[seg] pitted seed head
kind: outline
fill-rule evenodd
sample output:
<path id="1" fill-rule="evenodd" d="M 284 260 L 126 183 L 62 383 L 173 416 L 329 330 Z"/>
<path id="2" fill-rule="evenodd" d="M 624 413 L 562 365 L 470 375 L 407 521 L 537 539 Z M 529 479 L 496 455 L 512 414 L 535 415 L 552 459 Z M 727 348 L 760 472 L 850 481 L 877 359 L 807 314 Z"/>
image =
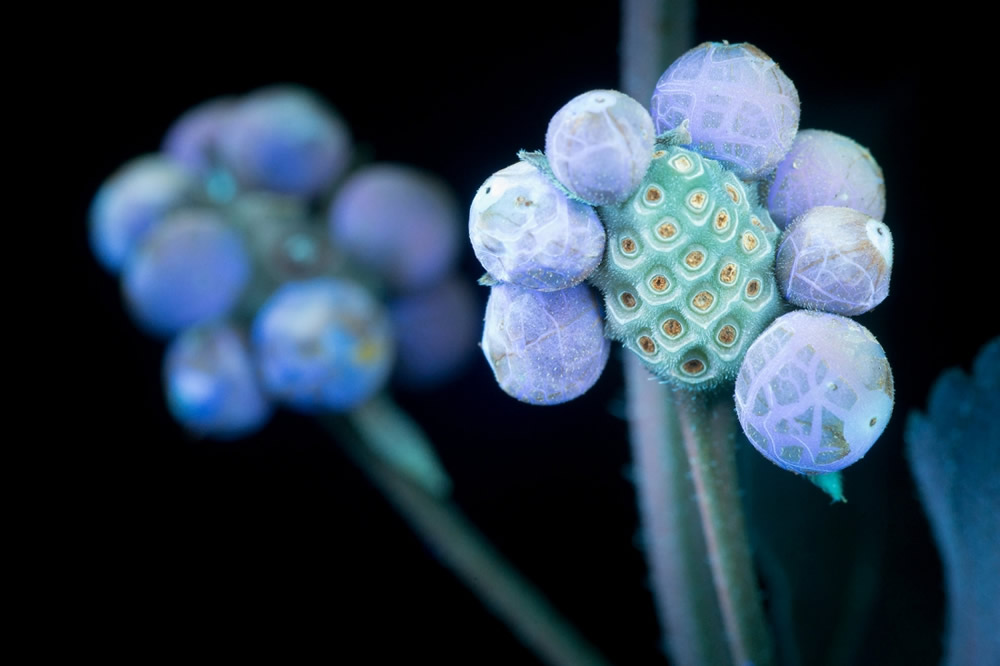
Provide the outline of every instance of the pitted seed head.
<path id="1" fill-rule="evenodd" d="M 634 197 L 618 205 L 598 207 L 598 212 L 609 236 L 604 259 L 590 279 L 604 294 L 606 306 L 606 334 L 638 354 L 657 376 L 688 388 L 708 388 L 735 376 L 747 346 L 780 312 L 780 300 L 773 276 L 774 252 L 778 231 L 766 212 L 738 178 L 715 161 L 678 146 L 666 148 L 662 157 L 655 159 Z"/>

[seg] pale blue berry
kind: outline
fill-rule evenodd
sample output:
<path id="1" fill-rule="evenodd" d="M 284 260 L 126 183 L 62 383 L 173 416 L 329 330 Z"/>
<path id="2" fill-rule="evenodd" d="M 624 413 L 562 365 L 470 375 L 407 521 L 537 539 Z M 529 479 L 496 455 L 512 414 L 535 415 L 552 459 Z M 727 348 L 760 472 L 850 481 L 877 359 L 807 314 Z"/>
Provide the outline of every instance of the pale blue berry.
<path id="1" fill-rule="evenodd" d="M 151 232 L 125 265 L 122 277 L 122 287 L 126 303 L 138 324 L 151 333 L 162 336 L 170 336 L 192 325 L 225 316 L 237 302 L 251 274 L 250 261 L 243 241 L 239 234 L 227 224 L 225 218 L 213 210 L 192 208 L 177 211 L 166 218 Z"/>
<path id="2" fill-rule="evenodd" d="M 578 284 L 593 272 L 603 257 L 605 233 L 596 213 L 590 206 L 569 199 L 536 168 L 525 162 L 520 162 L 493 174 L 479 189 L 471 204 L 469 222 L 469 234 L 477 258 L 490 275 L 497 281 L 514 283 L 527 288 L 545 291 L 559 290 Z"/>
<path id="3" fill-rule="evenodd" d="M 613 90 L 593 90 L 575 97 L 555 114 L 548 125 L 545 142 L 545 154 L 553 173 L 560 182 L 576 195 L 593 204 L 608 204 L 621 202 L 635 191 L 644 176 L 652 158 L 655 133 L 651 116 L 641 104 L 623 93 Z"/>
<path id="4" fill-rule="evenodd" d="M 850 319 L 832 314 L 799 310 L 781 316 L 756 339 L 747 352 L 736 381 L 736 411 L 745 434 L 762 455 L 781 467 L 799 473 L 833 472 L 845 468 L 865 455 L 887 425 L 893 407 L 894 391 L 891 370 L 882 347 L 867 329 Z"/>
<path id="5" fill-rule="evenodd" d="M 797 306 L 850 316 L 866 313 L 883 301 L 888 294 L 893 257 L 893 245 L 891 233 L 885 224 L 859 211 L 841 207 L 819 206 L 808 211 L 789 226 L 779 246 L 776 259 L 775 276 L 786 299 Z"/>
<path id="6" fill-rule="evenodd" d="M 450 379 L 466 362 L 475 347 L 482 323 L 482 314 L 471 284 L 454 277 L 449 277 L 420 292 L 406 294 L 390 302 L 389 310 L 398 347 L 395 377 L 400 383 L 410 388 L 429 387 Z"/>
<path id="7" fill-rule="evenodd" d="M 385 384 L 393 362 L 394 344 L 388 315 L 368 290 L 351 281 L 331 278 L 316 279 L 289 283 L 279 289 L 260 309 L 253 323 L 252 334 L 254 353 L 265 391 L 276 399 L 302 411 L 349 410 L 369 398 Z"/>
<path id="8" fill-rule="evenodd" d="M 257 430 L 267 422 L 273 411 L 271 404 L 261 391 L 247 345 L 241 333 L 231 325 L 218 323 L 198 326 L 185 331 L 171 342 L 164 357 L 163 376 L 169 411 L 180 424 L 197 434 L 226 439 L 247 435 Z"/>
<path id="9" fill-rule="evenodd" d="M 338 114 L 308 90 L 294 86 L 276 86 L 256 91 L 246 96 L 233 110 L 218 139 L 219 152 L 224 164 L 235 173 L 239 181 L 249 188 L 261 188 L 288 194 L 314 195 L 329 187 L 348 165 L 351 149 L 349 130 Z"/>
<path id="10" fill-rule="evenodd" d="M 433 284 L 451 269 L 458 255 L 461 233 L 458 204 L 448 187 L 436 177 L 409 166 L 393 164 L 378 164 L 356 171 L 339 190 L 331 206 L 329 220 L 331 242 L 361 264 L 374 271 L 396 290 L 419 290 Z"/>
<path id="11" fill-rule="evenodd" d="M 658 134 L 676 128 L 688 119 L 693 149 L 705 156 L 719 160 L 743 179 L 760 178 L 777 165 L 791 147 L 798 127 L 800 110 L 798 94 L 793 84 L 772 59 L 755 46 L 746 43 L 736 44 L 706 42 L 685 53 L 666 70 L 658 82 L 652 98 L 651 111 Z"/>
<path id="12" fill-rule="evenodd" d="M 885 187 L 882 171 L 868 150 L 847 137 L 829 131 L 813 130 L 801 130 L 796 136 L 790 151 L 778 165 L 768 187 L 767 207 L 777 225 L 783 229 L 797 217 L 816 206 L 834 206 L 852 208 L 879 220 L 885 219 Z"/>
<path id="13" fill-rule="evenodd" d="M 603 321 L 597 299 L 586 284 L 554 292 L 541 292 L 511 284 L 500 284 L 492 287 L 487 306 L 481 346 L 499 385 L 505 392 L 523 402 L 546 405 L 562 403 L 580 396 L 594 384 L 601 374 L 609 356 L 610 342 L 603 334 Z"/>
<path id="14" fill-rule="evenodd" d="M 181 167 L 168 159 L 158 155 L 149 155 L 134 159 L 122 167 L 102 185 L 93 201 L 89 212 L 90 242 L 96 257 L 107 270 L 117 273 L 135 248 L 169 210 L 193 201 L 198 189 L 195 179 Z"/>

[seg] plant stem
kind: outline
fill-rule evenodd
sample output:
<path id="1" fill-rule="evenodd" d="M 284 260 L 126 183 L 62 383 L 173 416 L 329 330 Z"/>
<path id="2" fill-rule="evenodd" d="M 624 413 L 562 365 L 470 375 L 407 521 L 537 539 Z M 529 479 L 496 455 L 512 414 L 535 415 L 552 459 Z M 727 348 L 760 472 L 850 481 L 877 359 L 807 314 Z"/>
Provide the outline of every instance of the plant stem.
<path id="1" fill-rule="evenodd" d="M 622 91 L 646 106 L 649 102 L 656 83 L 669 64 L 693 45 L 695 3 L 691 0 L 622 0 L 622 27 L 620 45 L 620 76 Z"/>
<path id="2" fill-rule="evenodd" d="M 433 447 L 422 430 L 409 416 L 406 412 L 398 407 L 387 393 L 382 392 L 356 408 L 346 416 L 368 450 L 381 458 L 434 497 L 444 499 L 450 494 L 451 481 L 437 457 Z"/>
<path id="3" fill-rule="evenodd" d="M 675 411 L 668 409 L 671 399 L 670 391 L 653 377 L 634 354 L 626 352 L 625 365 L 627 411 L 641 522 L 642 539 L 650 572 L 652 590 L 661 624 L 665 650 L 677 666 L 693 666 L 727 663 L 722 619 L 715 601 L 711 572 L 706 564 L 708 556 L 700 528 L 699 513 L 684 447 L 672 444 L 681 440 L 680 427 Z"/>
<path id="4" fill-rule="evenodd" d="M 643 532 L 657 606 L 672 660 L 681 666 L 712 664 L 771 664 L 773 656 L 750 554 L 735 470 L 732 406 L 721 400 L 711 405 L 705 393 L 670 392 L 655 382 L 635 355 L 626 352 L 625 371 L 631 438 Z M 689 1 L 623 0 L 621 75 L 623 91 L 644 103 L 662 71 L 692 43 L 693 7 Z"/>
<path id="5" fill-rule="evenodd" d="M 345 418 L 332 418 L 324 421 L 348 455 L 405 519 L 416 533 L 454 574 L 473 591 L 484 604 L 510 628 L 527 647 L 553 666 L 608 666 L 608 662 L 552 607 L 537 589 L 507 562 L 448 499 L 431 494 L 412 477 L 381 455 L 374 453 Z"/>
<path id="6" fill-rule="evenodd" d="M 731 661 L 735 664 L 752 663 L 756 666 L 771 663 L 773 659 L 757 583 L 753 568 L 740 498 L 734 453 L 733 422 L 732 406 L 723 399 L 712 402 L 701 393 L 688 397 L 678 393 L 673 403 L 680 422 L 683 442 L 696 492 L 697 503 L 717 599 L 725 627 Z"/>

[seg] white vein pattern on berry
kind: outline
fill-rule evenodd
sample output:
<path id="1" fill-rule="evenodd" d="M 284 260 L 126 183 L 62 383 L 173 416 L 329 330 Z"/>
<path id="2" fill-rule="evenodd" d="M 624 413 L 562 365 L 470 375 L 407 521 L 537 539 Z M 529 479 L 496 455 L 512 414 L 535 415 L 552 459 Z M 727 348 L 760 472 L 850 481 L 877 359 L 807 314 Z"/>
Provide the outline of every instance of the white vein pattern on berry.
<path id="1" fill-rule="evenodd" d="M 573 192 L 592 203 L 603 204 L 623 200 L 638 186 L 650 162 L 654 136 L 653 124 L 648 112 L 633 100 L 614 91 L 592 91 L 572 100 L 552 118 L 546 138 L 546 155 L 555 176 Z"/>
<path id="2" fill-rule="evenodd" d="M 893 385 L 888 363 L 883 354 L 873 354 L 874 349 L 882 350 L 874 337 L 862 326 L 851 320 L 835 315 L 798 311 L 780 319 L 757 339 L 747 354 L 737 379 L 735 395 L 741 423 L 751 442 L 767 457 L 781 467 L 800 473 L 840 469 L 859 459 L 886 426 L 892 406 Z M 829 358 L 829 351 L 820 350 L 825 340 L 803 339 L 802 330 L 828 321 L 816 318 L 827 318 L 836 325 L 826 327 L 826 334 L 835 334 L 837 358 Z"/>
<path id="3" fill-rule="evenodd" d="M 588 205 L 569 200 L 534 167 L 526 162 L 520 162 L 496 173 L 481 186 L 472 203 L 470 211 L 470 235 L 477 257 L 491 276 L 498 280 L 544 291 L 568 288 L 582 282 L 599 263 L 604 251 L 604 230 L 595 212 Z"/>
<path id="4" fill-rule="evenodd" d="M 749 45 L 710 44 L 706 43 L 688 52 L 671 66 L 657 84 L 653 99 L 653 112 L 658 132 L 675 127 L 687 117 L 692 123 L 693 147 L 703 154 L 727 161 L 743 178 L 757 178 L 779 161 L 791 146 L 798 126 L 799 108 L 797 91 L 775 62 L 758 49 Z"/>
<path id="5" fill-rule="evenodd" d="M 891 234 L 886 224 L 851 209 L 823 206 L 812 209 L 790 226 L 778 250 L 776 274 L 788 301 L 800 306 L 845 315 L 858 315 L 870 310 L 887 297 L 893 255 Z"/>
<path id="6" fill-rule="evenodd" d="M 540 404 L 556 404 L 576 397 L 590 388 L 600 375 L 609 356 L 610 342 L 603 336 L 603 326 L 596 299 L 585 284 L 554 292 L 541 292 L 509 284 L 501 284 L 492 288 L 486 311 L 482 349 L 494 372 L 498 384 L 509 394 L 525 402 Z"/>

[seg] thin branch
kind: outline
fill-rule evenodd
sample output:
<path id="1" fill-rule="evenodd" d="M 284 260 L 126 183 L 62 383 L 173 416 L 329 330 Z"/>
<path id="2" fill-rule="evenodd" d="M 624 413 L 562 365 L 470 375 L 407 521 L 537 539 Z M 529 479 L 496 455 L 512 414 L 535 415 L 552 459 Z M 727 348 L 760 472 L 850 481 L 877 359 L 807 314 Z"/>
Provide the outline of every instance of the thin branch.
<path id="1" fill-rule="evenodd" d="M 553 666 L 605 666 L 609 664 L 547 601 L 538 590 L 506 561 L 449 500 L 433 496 L 406 474 L 383 457 L 372 453 L 344 419 L 329 419 L 324 422 L 333 432 L 344 450 L 405 519 L 417 534 L 455 575 L 467 585 L 494 614 L 500 618 L 525 645 Z"/>
<path id="2" fill-rule="evenodd" d="M 713 581 L 707 563 L 708 557 L 701 531 L 694 486 L 690 477 L 678 421 L 671 405 L 671 392 L 649 373 L 635 354 L 626 353 L 625 372 L 629 428 L 641 523 L 642 539 L 650 572 L 653 594 L 662 628 L 665 650 L 677 666 L 698 666 L 727 663 L 723 624 L 713 594 Z"/>
<path id="3" fill-rule="evenodd" d="M 752 663 L 756 666 L 772 663 L 773 657 L 758 587 L 753 567 L 740 499 L 733 446 L 734 419 L 732 408 L 723 399 L 711 404 L 705 394 L 695 394 L 686 399 L 679 394 L 674 403 L 680 421 L 683 442 L 696 492 L 698 507 L 716 594 L 723 618 L 732 664 Z"/>
<path id="4" fill-rule="evenodd" d="M 622 28 L 620 44 L 621 90 L 645 106 L 649 104 L 656 83 L 669 64 L 693 45 L 695 4 L 692 0 L 622 0 Z"/>

